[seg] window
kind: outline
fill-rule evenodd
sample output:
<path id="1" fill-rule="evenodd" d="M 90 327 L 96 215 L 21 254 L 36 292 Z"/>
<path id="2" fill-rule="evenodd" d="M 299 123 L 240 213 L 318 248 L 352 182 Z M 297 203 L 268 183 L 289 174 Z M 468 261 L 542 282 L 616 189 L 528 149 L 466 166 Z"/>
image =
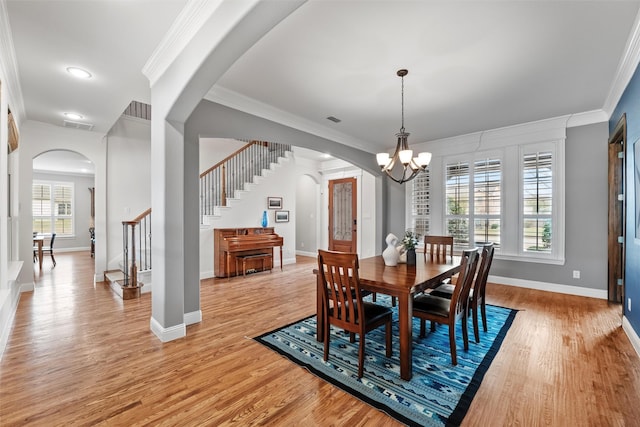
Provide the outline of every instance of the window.
<path id="1" fill-rule="evenodd" d="M 55 233 L 59 236 L 69 236 L 73 235 L 73 183 L 41 182 L 33 182 L 32 194 L 33 231 L 41 233 Z"/>
<path id="2" fill-rule="evenodd" d="M 551 253 L 553 245 L 553 175 L 552 171 L 553 163 L 553 152 L 535 152 L 524 154 L 522 172 L 522 213 L 522 232 L 523 252 Z"/>
<path id="3" fill-rule="evenodd" d="M 501 183 L 502 179 L 501 168 L 501 160 L 495 159 L 490 159 L 476 160 L 474 164 L 474 179 L 473 183 L 474 203 L 474 242 L 493 242 L 496 248 L 500 247 L 501 199 Z"/>
<path id="4" fill-rule="evenodd" d="M 496 245 L 498 259 L 506 260 L 563 265 L 565 253 L 565 173 L 563 168 L 565 161 L 566 118 L 497 129 L 430 142 L 426 150 L 435 152 L 429 167 L 430 175 L 428 197 L 419 199 L 419 185 L 407 188 L 407 229 L 413 220 L 417 230 L 421 212 L 428 212 L 428 226 L 425 233 L 453 236 L 457 250 L 475 246 L 478 242 L 491 241 Z"/>
<path id="5" fill-rule="evenodd" d="M 417 175 L 412 182 L 411 199 L 411 225 L 409 228 L 413 229 L 418 236 L 423 236 L 429 233 L 430 209 L 430 173 L 428 169 L 427 170 Z"/>
<path id="6" fill-rule="evenodd" d="M 446 165 L 446 179 L 445 190 L 446 206 L 445 208 L 446 228 L 448 235 L 454 236 L 454 246 L 468 246 L 469 240 L 469 216 L 470 212 L 469 193 L 470 188 L 469 181 L 469 163 L 465 162 L 458 162 Z"/>

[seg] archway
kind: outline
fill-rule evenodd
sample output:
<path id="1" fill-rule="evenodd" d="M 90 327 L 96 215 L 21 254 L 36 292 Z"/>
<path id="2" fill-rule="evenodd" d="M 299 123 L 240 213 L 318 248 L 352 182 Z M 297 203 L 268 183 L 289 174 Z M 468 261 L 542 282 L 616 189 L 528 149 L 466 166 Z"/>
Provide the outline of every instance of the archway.
<path id="1" fill-rule="evenodd" d="M 33 158 L 32 191 L 32 226 L 33 232 L 47 237 L 56 234 L 55 243 L 56 252 L 87 251 L 90 256 L 92 230 L 95 226 L 94 196 L 95 180 L 95 167 L 92 161 L 80 153 L 70 150 L 51 150 L 39 154 Z"/>

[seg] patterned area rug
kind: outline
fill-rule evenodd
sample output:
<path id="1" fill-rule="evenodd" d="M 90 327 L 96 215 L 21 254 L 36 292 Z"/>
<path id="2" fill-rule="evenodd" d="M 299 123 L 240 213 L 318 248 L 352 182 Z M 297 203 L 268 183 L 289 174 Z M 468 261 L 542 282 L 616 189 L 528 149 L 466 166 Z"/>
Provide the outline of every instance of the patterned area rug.
<path id="1" fill-rule="evenodd" d="M 316 315 L 254 338 L 259 342 L 278 352 L 317 375 L 405 424 L 413 426 L 429 426 L 460 425 L 481 382 L 515 317 L 517 310 L 487 305 L 488 332 L 480 331 L 480 344 L 474 342 L 472 325 L 469 319 L 470 344 L 468 353 L 463 350 L 461 325 L 457 325 L 458 365 L 452 366 L 448 338 L 448 327 L 439 325 L 435 332 L 419 338 L 419 320 L 414 318 L 413 377 L 409 382 L 399 378 L 399 343 L 397 325 L 397 309 L 394 308 L 393 354 L 391 358 L 385 357 L 384 326 L 366 334 L 364 374 L 360 380 L 357 376 L 358 342 L 350 344 L 348 334 L 332 327 L 329 358 L 327 362 L 323 362 L 323 343 L 316 341 Z M 384 295 L 378 295 L 378 303 L 391 305 Z"/>

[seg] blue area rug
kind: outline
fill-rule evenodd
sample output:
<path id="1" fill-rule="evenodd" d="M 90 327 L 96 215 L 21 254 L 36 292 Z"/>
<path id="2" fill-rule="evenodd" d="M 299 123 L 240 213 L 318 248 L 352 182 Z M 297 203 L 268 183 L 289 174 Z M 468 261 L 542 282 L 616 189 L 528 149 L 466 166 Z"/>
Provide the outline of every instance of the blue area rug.
<path id="1" fill-rule="evenodd" d="M 402 423 L 413 426 L 431 426 L 460 425 L 481 382 L 515 317 L 517 310 L 487 305 L 488 332 L 480 331 L 480 344 L 474 342 L 472 325 L 469 319 L 469 352 L 463 350 L 461 325 L 457 326 L 457 346 L 458 366 L 452 366 L 451 361 L 447 326 L 438 326 L 435 333 L 429 333 L 423 338 L 419 338 L 419 319 L 413 319 L 413 378 L 409 381 L 402 380 L 399 375 L 399 342 L 397 324 L 397 309 L 394 307 L 393 353 L 391 358 L 385 357 L 384 326 L 366 334 L 364 374 L 360 380 L 357 376 L 358 342 L 351 344 L 347 333 L 332 327 L 329 358 L 327 362 L 323 362 L 323 343 L 316 340 L 316 316 L 310 317 L 255 338 L 259 342 L 280 353 L 318 376 L 388 414 Z M 378 294 L 378 303 L 391 305 L 388 297 Z"/>

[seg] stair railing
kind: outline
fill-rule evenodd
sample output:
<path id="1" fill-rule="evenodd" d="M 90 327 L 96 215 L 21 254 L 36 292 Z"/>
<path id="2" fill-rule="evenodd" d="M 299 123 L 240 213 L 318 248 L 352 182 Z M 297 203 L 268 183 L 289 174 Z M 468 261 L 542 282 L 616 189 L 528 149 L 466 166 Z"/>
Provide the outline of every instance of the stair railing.
<path id="1" fill-rule="evenodd" d="M 137 276 L 138 271 L 142 271 L 151 270 L 151 209 L 148 209 L 133 220 L 127 221 L 122 221 L 123 227 L 123 260 L 124 286 L 133 287 L 138 287 Z M 136 227 L 139 229 L 136 233 Z"/>
<path id="2" fill-rule="evenodd" d="M 287 151 L 291 151 L 291 145 L 262 141 L 251 141 L 251 142 L 200 174 L 200 203 L 201 223 L 204 216 L 214 214 L 215 207 L 222 206 L 227 206 L 228 195 L 232 195 L 238 190 L 243 190 L 245 183 L 252 183 L 255 176 L 260 176 L 263 169 L 268 169 L 272 163 L 277 163 L 279 157 L 284 157 Z"/>

